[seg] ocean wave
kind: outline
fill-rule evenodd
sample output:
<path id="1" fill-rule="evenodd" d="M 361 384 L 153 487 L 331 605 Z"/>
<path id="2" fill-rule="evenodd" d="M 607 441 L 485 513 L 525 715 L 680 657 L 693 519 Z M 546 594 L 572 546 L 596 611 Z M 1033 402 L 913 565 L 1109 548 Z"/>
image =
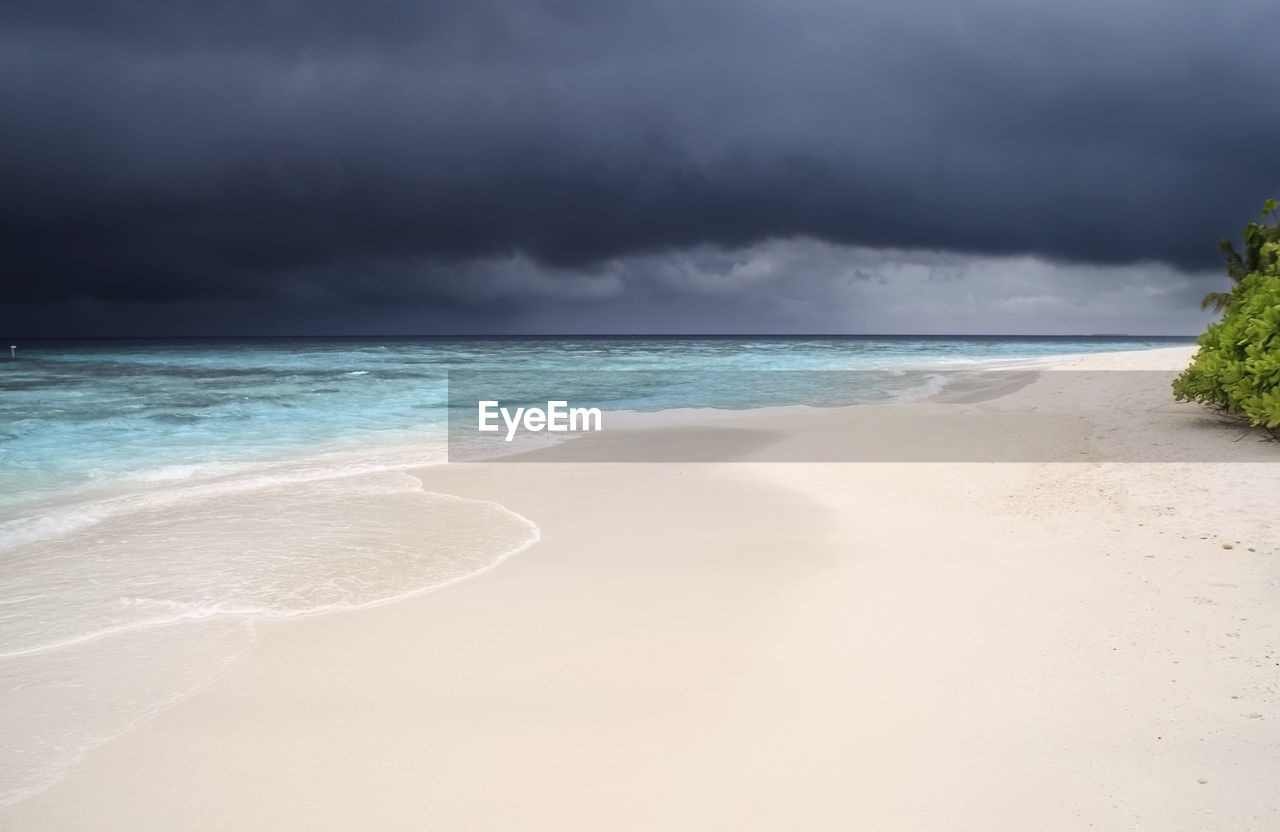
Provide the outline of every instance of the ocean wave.
<path id="1" fill-rule="evenodd" d="M 20 514 L 0 523 L 0 552 L 44 539 L 64 536 L 117 515 L 163 506 L 172 506 L 217 496 L 360 475 L 409 470 L 443 464 L 447 458 L 444 435 L 431 434 L 412 444 L 357 445 L 350 449 L 314 452 L 255 462 L 233 463 L 200 463 L 164 465 L 101 478 L 99 492 L 69 491 L 54 494 L 24 509 L 19 507 Z"/>

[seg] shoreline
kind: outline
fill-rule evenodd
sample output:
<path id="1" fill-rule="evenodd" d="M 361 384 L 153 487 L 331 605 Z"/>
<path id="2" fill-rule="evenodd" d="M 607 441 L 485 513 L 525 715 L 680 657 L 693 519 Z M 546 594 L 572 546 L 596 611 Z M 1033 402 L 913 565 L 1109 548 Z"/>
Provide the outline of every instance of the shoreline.
<path id="1" fill-rule="evenodd" d="M 359 611 L 259 623 L 258 646 L 219 680 L 96 751 L 50 790 L 0 811 L 0 822 L 26 829 L 166 829 L 180 812 L 198 828 L 417 828 L 424 819 L 460 828 L 775 828 L 792 822 L 828 829 L 859 822 L 894 829 L 1116 827 L 1126 817 L 1162 829 L 1213 813 L 1198 829 L 1263 828 L 1280 816 L 1263 784 L 1280 775 L 1279 701 L 1265 683 L 1280 627 L 1275 561 L 1279 538 L 1256 494 L 1259 476 L 1280 485 L 1273 468 L 1250 466 L 1251 483 L 1233 476 L 1234 465 L 1164 465 L 1154 478 L 1141 465 L 752 463 L 749 451 L 736 463 L 462 464 L 415 470 L 427 490 L 496 502 L 539 525 L 543 540 L 518 558 L 438 592 Z M 1139 402 L 1127 417 L 1135 434 L 1170 403 Z M 839 430 L 846 413 L 831 412 L 822 429 Z M 762 417 L 780 431 L 796 414 Z M 1048 395 L 1035 381 L 1012 396 Z M 1175 664 L 1183 688 L 1160 681 Z M 1221 441 L 1182 427 L 1186 441 Z"/>
<path id="2" fill-rule="evenodd" d="M 1185 365 L 1198 347 L 1191 345 L 1089 353 L 1076 353 L 1045 357 L 970 359 L 949 363 L 906 365 L 892 369 L 931 375 L 948 372 L 963 378 L 944 380 L 939 388 L 928 392 L 912 391 L 880 400 L 828 405 L 791 404 L 733 408 L 707 407 L 680 407 L 646 411 L 628 409 L 603 411 L 611 426 L 621 422 L 621 431 L 644 431 L 675 427 L 712 426 L 731 423 L 739 426 L 771 417 L 855 412 L 914 403 L 977 404 L 1011 394 L 1035 380 L 1036 374 L 1047 371 L 1071 371 L 1083 366 L 1102 364 L 1102 371 L 1131 372 L 1134 355 L 1143 355 L 1142 367 L 1172 362 Z M 553 442 L 541 443 L 533 449 L 510 448 L 494 455 L 460 460 L 462 464 L 499 461 L 527 455 L 544 455 L 549 448 L 559 447 L 591 437 L 571 435 Z M 1025 377 L 1017 380 L 999 379 L 999 384 L 976 384 L 979 379 L 962 377 L 975 372 L 1020 373 Z M 867 370 L 872 374 L 884 370 Z"/>
<path id="3" fill-rule="evenodd" d="M 1271 437 L 1230 416 L 1171 400 L 1169 383 L 1196 347 L 1064 356 L 1059 362 L 1035 359 L 976 370 L 958 370 L 930 395 L 832 406 L 788 405 L 736 410 L 686 408 L 648 412 L 606 412 L 607 431 L 566 436 L 562 441 L 527 448 L 498 446 L 503 452 L 459 461 L 486 464 L 508 463 L 733 462 L 772 463 L 1124 463 L 1147 464 L 1268 462 L 1274 458 L 1257 444 Z M 1145 403 L 1142 413 L 1129 413 L 1136 403 Z"/>

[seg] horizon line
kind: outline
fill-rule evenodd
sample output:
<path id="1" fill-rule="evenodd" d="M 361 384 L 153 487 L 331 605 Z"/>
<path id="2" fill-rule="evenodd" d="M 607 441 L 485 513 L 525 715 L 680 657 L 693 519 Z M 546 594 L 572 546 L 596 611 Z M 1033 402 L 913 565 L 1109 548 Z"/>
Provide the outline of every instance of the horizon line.
<path id="1" fill-rule="evenodd" d="M 0 340 L 20 341 L 93 340 L 166 340 L 331 338 L 338 339 L 452 339 L 555 338 L 1187 338 L 1196 339 L 1200 333 L 925 333 L 846 333 L 814 332 L 752 333 L 738 332 L 713 333 L 657 332 L 625 333 L 568 333 L 463 333 L 441 334 L 400 333 L 390 334 L 212 334 L 190 335 L 48 335 L 0 336 Z"/>

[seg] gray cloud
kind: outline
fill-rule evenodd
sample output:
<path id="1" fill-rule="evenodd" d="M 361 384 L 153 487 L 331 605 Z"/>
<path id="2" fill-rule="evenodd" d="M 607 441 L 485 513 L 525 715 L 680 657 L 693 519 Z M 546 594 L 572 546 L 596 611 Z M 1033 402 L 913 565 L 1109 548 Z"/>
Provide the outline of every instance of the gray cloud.
<path id="1" fill-rule="evenodd" d="M 272 331 L 307 331 L 359 313 L 366 328 L 405 331 L 406 307 L 428 328 L 544 325 L 593 330 L 589 316 L 631 330 L 641 312 L 695 329 L 780 325 L 817 331 L 835 325 L 824 303 L 858 300 L 850 328 L 885 331 L 903 326 L 881 284 L 927 280 L 932 305 L 965 303 L 947 287 L 977 286 L 972 263 L 1000 263 L 1024 283 L 986 283 L 990 302 L 944 317 L 963 329 L 999 331 L 1011 310 L 1085 324 L 1083 298 L 1108 293 L 1166 312 L 1134 314 L 1130 327 L 1181 328 L 1189 317 L 1174 306 L 1205 291 L 1216 237 L 1230 235 L 1280 183 L 1271 146 L 1280 129 L 1280 82 L 1268 40 L 1271 5 L 1253 0 L 1218 9 L 1198 3 L 1090 2 L 1049 6 L 1017 2 L 853 4 L 842 2 L 432 2 L 12 2 L 0 9 L 0 106 L 7 136 L 0 157 L 0 266 L 9 332 L 132 326 L 152 332 L 185 315 L 209 332 L 255 323 Z M 765 252 L 788 261 L 784 282 L 751 275 L 769 267 Z M 706 264 L 746 256 L 743 273 Z M 938 258 L 927 279 L 911 259 Z M 1047 280 L 1039 301 L 1024 291 Z"/>
<path id="2" fill-rule="evenodd" d="M 1197 309 L 1205 288 L 1227 282 L 1218 272 L 1188 273 L 1164 264 L 1104 265 L 1054 262 L 1031 256 L 969 255 L 932 251 L 851 247 L 807 239 L 770 240 L 732 250 L 707 246 L 617 258 L 584 266 L 549 267 L 523 255 L 471 259 L 460 264 L 418 259 L 309 270 L 276 280 L 274 297 L 155 301 L 80 299 L 76 303 L 26 308 L 36 320 L 55 310 L 69 330 L 93 335 L 211 334 L 204 324 L 211 318 L 224 322 L 218 333 L 298 332 L 290 322 L 307 320 L 311 330 L 332 334 L 606 333 L 815 333 L 1188 334 L 1202 329 L 1209 316 Z"/>

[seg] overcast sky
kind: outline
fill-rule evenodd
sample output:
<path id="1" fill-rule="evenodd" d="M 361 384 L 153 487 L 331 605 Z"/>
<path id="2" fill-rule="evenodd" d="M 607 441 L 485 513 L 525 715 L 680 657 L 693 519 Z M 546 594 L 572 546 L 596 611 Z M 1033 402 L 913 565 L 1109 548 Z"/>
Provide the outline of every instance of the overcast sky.
<path id="1" fill-rule="evenodd" d="M 0 334 L 35 335 L 543 332 L 1196 333 L 1205 323 L 1198 297 L 1226 285 L 1215 240 L 1236 234 L 1267 196 L 1280 196 L 1280 63 L 1275 59 L 1275 0 L 1242 0 L 1221 6 L 1197 0 L 1084 0 L 1077 2 L 903 0 L 874 4 L 832 0 L 427 0 L 115 0 L 6 0 L 0 7 Z"/>

